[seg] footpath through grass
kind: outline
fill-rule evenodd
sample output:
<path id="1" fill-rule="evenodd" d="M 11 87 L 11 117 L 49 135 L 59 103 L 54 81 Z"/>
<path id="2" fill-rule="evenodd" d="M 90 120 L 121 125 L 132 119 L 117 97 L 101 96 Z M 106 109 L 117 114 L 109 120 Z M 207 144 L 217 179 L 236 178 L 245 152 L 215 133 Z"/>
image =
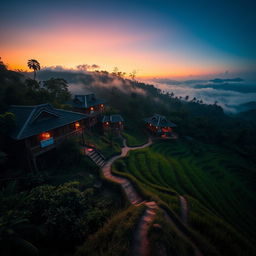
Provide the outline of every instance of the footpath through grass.
<path id="1" fill-rule="evenodd" d="M 122 211 L 111 219 L 97 232 L 93 235 L 89 237 L 87 241 L 76 252 L 75 256 L 83 256 L 87 255 L 94 256 L 126 256 L 131 255 L 131 250 L 133 239 L 132 233 L 134 233 L 135 227 L 143 213 L 145 209 L 144 205 L 139 207 L 131 206 L 127 210 Z"/>
<path id="2" fill-rule="evenodd" d="M 253 186 L 251 177 L 255 177 L 255 169 L 244 159 L 238 155 L 226 150 L 210 145 L 205 145 L 193 140 L 180 140 L 176 141 L 161 141 L 154 144 L 149 148 L 130 152 L 127 158 L 118 160 L 115 164 L 115 170 L 134 177 L 140 187 L 155 194 L 162 200 L 166 202 L 170 208 L 180 214 L 179 203 L 176 194 L 186 195 L 189 203 L 189 226 L 207 239 L 208 243 L 214 246 L 221 255 L 253 255 L 255 248 L 253 248 L 255 225 L 256 225 L 255 214 L 253 207 L 255 204 L 255 199 L 253 195 Z"/>

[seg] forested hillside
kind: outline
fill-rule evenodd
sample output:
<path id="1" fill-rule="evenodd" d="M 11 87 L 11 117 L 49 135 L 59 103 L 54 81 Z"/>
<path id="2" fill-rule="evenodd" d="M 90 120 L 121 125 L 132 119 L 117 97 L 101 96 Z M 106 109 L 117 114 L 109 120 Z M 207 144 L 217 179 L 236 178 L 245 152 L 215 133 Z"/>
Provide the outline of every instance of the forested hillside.
<path id="1" fill-rule="evenodd" d="M 37 80 L 31 78 L 31 74 L 11 71 L 1 62 L 0 69 L 0 152 L 1 184 L 0 203 L 1 207 L 0 222 L 0 243 L 3 247 L 2 252 L 11 255 L 22 249 L 28 255 L 61 255 L 73 255 L 77 247 L 84 243 L 84 247 L 78 252 L 84 255 L 92 252 L 96 246 L 100 250 L 94 241 L 102 242 L 116 229 L 114 237 L 120 236 L 120 242 L 117 246 L 114 238 L 104 245 L 106 255 L 111 255 L 112 250 L 123 255 L 129 255 L 132 241 L 131 233 L 145 208 L 128 207 L 129 203 L 118 185 L 103 178 L 99 168 L 92 162 L 81 155 L 80 144 L 74 141 L 67 141 L 58 150 L 46 155 L 41 162 L 41 173 L 29 173 L 26 167 L 18 164 L 16 155 L 10 154 L 9 135 L 15 126 L 15 115 L 7 111 L 10 105 L 33 105 L 50 102 L 54 107 L 72 110 L 71 102 L 73 94 L 82 94 L 89 91 L 106 100 L 106 114 L 120 113 L 124 117 L 125 127 L 123 134 L 130 146 L 144 144 L 149 136 L 145 131 L 143 119 L 157 113 L 165 116 L 177 125 L 175 131 L 179 137 L 178 141 L 157 142 L 149 148 L 133 152 L 126 158 L 117 162 L 113 172 L 132 180 L 143 196 L 152 198 L 178 216 L 180 214 L 179 195 L 185 196 L 190 208 L 188 219 L 191 235 L 195 241 L 199 240 L 204 251 L 212 252 L 216 255 L 228 255 L 231 251 L 235 256 L 242 252 L 247 255 L 254 251 L 253 245 L 254 241 L 253 237 L 255 221 L 253 208 L 256 171 L 255 155 L 256 149 L 256 119 L 249 113 L 229 116 L 217 104 L 209 105 L 195 99 L 181 100 L 172 93 L 164 93 L 152 85 L 125 78 L 122 72 L 110 73 L 103 71 L 86 72 L 54 71 L 44 70 L 37 73 Z M 161 243 L 169 252 L 176 253 L 183 251 L 184 255 L 190 255 L 191 245 L 167 225 L 159 211 L 154 224 L 165 226 L 161 231 L 152 225 L 149 234 L 153 252 L 158 252 L 158 247 Z M 97 128 L 84 136 L 87 143 L 91 142 L 103 152 L 107 158 L 121 151 L 122 142 L 107 135 L 102 135 Z M 234 240 L 238 249 L 225 249 Z M 123 223 L 124 218 L 128 218 L 129 222 Z"/>

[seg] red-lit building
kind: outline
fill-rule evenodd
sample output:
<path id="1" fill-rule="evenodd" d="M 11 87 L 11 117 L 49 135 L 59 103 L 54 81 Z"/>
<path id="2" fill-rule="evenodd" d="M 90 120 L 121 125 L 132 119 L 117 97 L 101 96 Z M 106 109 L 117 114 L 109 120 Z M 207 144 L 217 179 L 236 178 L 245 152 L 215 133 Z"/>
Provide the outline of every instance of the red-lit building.
<path id="1" fill-rule="evenodd" d="M 85 125 L 87 115 L 75 112 L 58 109 L 53 108 L 50 104 L 40 104 L 42 105 L 28 106 L 20 106 L 16 105 L 9 108 L 9 111 L 15 114 L 16 127 L 11 136 L 15 148 L 20 149 L 27 159 L 30 169 L 37 170 L 37 157 L 42 154 L 56 147 L 67 138 L 77 137 L 83 140 L 83 132 Z"/>
<path id="2" fill-rule="evenodd" d="M 107 115 L 103 116 L 102 120 L 102 124 L 103 130 L 104 132 L 108 132 L 110 131 L 114 133 L 115 134 L 119 135 L 122 131 L 124 127 L 124 120 L 122 116 L 118 114 L 113 114 L 115 115 Z"/>
<path id="3" fill-rule="evenodd" d="M 153 134 L 158 136 L 165 137 L 172 136 L 173 134 L 173 128 L 176 127 L 176 124 L 175 124 L 170 121 L 165 118 L 167 117 L 157 114 L 154 115 L 154 116 L 147 118 L 144 120 L 146 125 L 146 128 Z"/>
<path id="4" fill-rule="evenodd" d="M 92 127 L 95 125 L 99 122 L 103 112 L 105 111 L 105 100 L 97 98 L 96 98 L 94 93 L 86 93 L 88 94 L 80 95 L 75 95 L 74 99 L 73 100 L 72 105 L 75 111 L 83 113 L 87 115 L 88 117 L 86 126 L 87 125 L 88 127 Z"/>

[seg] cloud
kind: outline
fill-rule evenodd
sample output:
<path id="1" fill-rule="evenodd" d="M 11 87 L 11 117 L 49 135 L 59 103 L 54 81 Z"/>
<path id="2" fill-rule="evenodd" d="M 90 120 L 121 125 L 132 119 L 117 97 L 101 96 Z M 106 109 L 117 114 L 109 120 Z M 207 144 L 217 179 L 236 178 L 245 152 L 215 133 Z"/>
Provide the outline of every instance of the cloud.
<path id="1" fill-rule="evenodd" d="M 190 84 L 186 84 L 182 83 L 170 85 L 171 84 L 153 82 L 151 81 L 144 81 L 152 84 L 158 88 L 165 92 L 172 92 L 178 97 L 180 96 L 184 98 L 189 95 L 189 99 L 195 98 L 199 100 L 203 100 L 204 103 L 210 104 L 214 104 L 216 100 L 220 106 L 227 112 L 236 112 L 235 105 L 239 105 L 248 102 L 255 101 L 256 97 L 256 86 L 253 86 L 254 90 L 253 92 L 248 93 L 237 91 L 230 89 L 230 90 L 218 88 L 219 89 L 213 88 L 212 89 L 211 85 L 207 86 L 207 84 L 200 88 Z"/>
<path id="2" fill-rule="evenodd" d="M 93 71 L 100 68 L 100 66 L 96 64 L 88 65 L 90 64 L 79 64 L 81 65 L 77 65 L 76 68 L 70 68 L 60 65 L 52 66 L 48 66 L 42 67 L 41 71 L 42 70 L 52 71 L 56 71 L 63 72 L 61 71 L 70 72 L 74 72 L 83 71 L 81 72 Z"/>
<path id="3" fill-rule="evenodd" d="M 42 70 L 38 72 L 38 78 L 41 80 L 46 80 L 52 77 L 60 77 L 66 80 L 69 84 L 69 89 L 73 95 L 76 94 L 81 94 L 85 93 L 89 91 L 93 91 L 101 89 L 110 89 L 114 87 L 120 91 L 127 94 L 135 93 L 142 94 L 147 94 L 144 90 L 133 86 L 131 80 L 119 78 L 119 77 L 112 75 L 105 71 L 87 71 L 88 66 L 92 68 L 100 67 L 95 64 L 91 65 L 83 64 L 78 68 L 74 69 L 66 68 L 62 66 L 56 66 L 46 67 L 42 69 Z"/>

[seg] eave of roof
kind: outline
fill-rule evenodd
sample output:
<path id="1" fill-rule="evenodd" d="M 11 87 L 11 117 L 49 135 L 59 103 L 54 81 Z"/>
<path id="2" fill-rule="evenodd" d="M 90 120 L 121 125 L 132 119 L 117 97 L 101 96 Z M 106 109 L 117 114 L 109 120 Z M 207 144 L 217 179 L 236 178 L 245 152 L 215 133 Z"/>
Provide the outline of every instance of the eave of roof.
<path id="1" fill-rule="evenodd" d="M 60 127 L 67 125 L 74 122 L 79 121 L 88 117 L 89 116 L 81 113 L 80 113 L 59 109 L 54 109 L 54 112 L 59 116 L 55 118 L 57 119 L 50 119 L 42 121 L 38 123 L 30 123 L 32 117 L 36 112 L 36 111 L 42 107 L 47 107 L 50 105 L 46 104 L 41 104 L 43 105 L 32 106 L 12 106 L 10 107 L 10 111 L 17 115 L 21 111 L 22 114 L 22 109 L 26 109 L 26 107 L 27 107 L 32 110 L 31 111 L 30 113 L 27 113 L 27 117 L 22 119 L 23 123 L 23 124 L 17 127 L 16 131 L 15 131 L 11 134 L 11 138 L 15 139 L 16 140 L 21 140 L 41 133 L 47 131 Z"/>
<path id="2" fill-rule="evenodd" d="M 176 127 L 178 126 L 174 123 L 168 120 L 163 116 L 156 114 L 154 116 L 144 119 L 145 122 L 157 127 Z M 166 119 L 166 123 L 161 123 L 161 119 L 162 119 L 164 118 Z M 155 119 L 155 120 L 152 119 L 156 118 Z"/>
<path id="3" fill-rule="evenodd" d="M 92 102 L 92 101 L 87 102 L 87 107 L 84 106 L 83 103 L 79 104 L 74 102 L 72 103 L 73 107 L 80 108 L 84 108 L 82 109 L 92 107 L 102 104 L 106 103 L 106 100 L 102 99 L 96 99 L 96 100 Z"/>

